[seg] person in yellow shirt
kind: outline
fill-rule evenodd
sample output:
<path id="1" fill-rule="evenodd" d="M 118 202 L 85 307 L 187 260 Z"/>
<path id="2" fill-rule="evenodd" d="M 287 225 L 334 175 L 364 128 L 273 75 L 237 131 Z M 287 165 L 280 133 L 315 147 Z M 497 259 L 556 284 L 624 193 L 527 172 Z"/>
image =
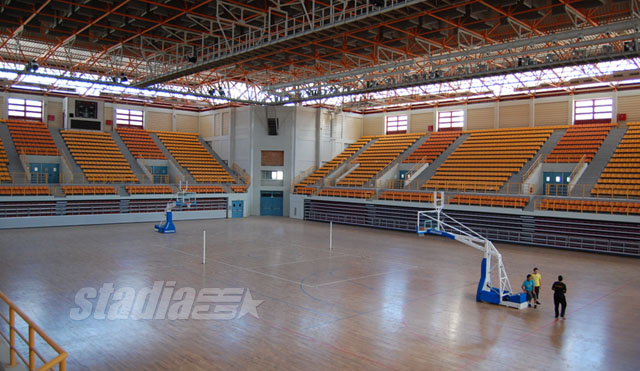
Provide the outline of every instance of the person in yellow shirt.
<path id="1" fill-rule="evenodd" d="M 541 275 L 539 271 L 537 267 L 533 269 L 533 274 L 531 275 L 534 282 L 534 286 L 535 302 L 537 304 L 541 304 L 538 299 L 539 299 L 539 295 L 541 284 Z"/>

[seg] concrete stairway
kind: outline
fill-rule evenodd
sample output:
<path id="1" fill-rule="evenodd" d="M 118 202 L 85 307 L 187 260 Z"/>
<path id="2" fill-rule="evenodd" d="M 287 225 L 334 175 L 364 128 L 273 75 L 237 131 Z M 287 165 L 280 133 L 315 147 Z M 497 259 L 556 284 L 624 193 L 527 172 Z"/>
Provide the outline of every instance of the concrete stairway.
<path id="1" fill-rule="evenodd" d="M 363 146 L 345 161 L 341 164 L 327 173 L 325 177 L 328 178 L 333 174 L 331 173 L 336 173 L 336 172 L 347 164 L 365 151 L 374 143 L 378 140 L 374 138 L 367 143 Z"/>
<path id="2" fill-rule="evenodd" d="M 593 187 L 600 177 L 602 172 L 605 168 L 618 146 L 627 129 L 627 125 L 620 125 L 620 126 L 612 128 L 586 169 L 573 188 L 572 195 L 580 196 L 584 193 L 586 195 L 590 194 Z"/>
<path id="3" fill-rule="evenodd" d="M 211 156 L 215 158 L 218 163 L 232 176 L 237 184 L 242 184 L 244 183 L 239 175 L 232 169 L 228 166 L 227 162 L 220 157 L 212 148 L 202 137 L 198 136 L 198 139 L 205 149 L 209 152 Z"/>
<path id="4" fill-rule="evenodd" d="M 328 180 L 332 178 L 337 174 L 343 175 L 344 173 L 341 169 L 348 165 L 347 164 L 358 156 L 371 146 L 371 145 L 377 141 L 377 139 L 372 139 L 357 151 L 354 154 L 341 164 L 333 169 L 327 173 L 323 179 Z"/>
<path id="5" fill-rule="evenodd" d="M 521 183 L 523 182 L 523 177 L 529 170 L 534 163 L 541 157 L 549 155 L 566 132 L 566 129 L 562 129 L 560 130 L 555 130 L 543 145 L 533 158 L 526 163 L 520 170 L 519 172 L 511 176 L 507 182 L 512 184 Z M 507 187 L 506 183 L 500 190 L 499 193 L 507 193 Z M 516 188 L 511 187 L 511 193 L 518 193 Z"/>
<path id="6" fill-rule="evenodd" d="M 406 158 L 412 153 L 430 137 L 426 135 L 424 136 L 419 138 L 413 145 L 408 148 L 402 153 L 399 155 L 395 161 L 396 162 L 400 161 L 400 162 Z"/>
<path id="7" fill-rule="evenodd" d="M 7 124 L 3 123 L 0 126 L 0 137 L 4 146 L 8 159 L 8 171 L 11 173 L 25 173 L 31 169 L 23 169 L 20 159 L 15 146 L 11 137 L 9 129 Z M 19 179 L 15 180 L 24 180 L 24 176 Z"/>
<path id="8" fill-rule="evenodd" d="M 156 144 L 170 162 L 185 175 L 185 180 L 193 184 L 197 183 L 193 177 L 188 170 L 182 167 L 179 163 L 172 155 L 168 149 L 164 146 L 162 142 L 159 138 L 155 133 L 149 132 L 149 134 Z"/>
<path id="9" fill-rule="evenodd" d="M 523 210 L 524 211 L 531 211 L 531 212 L 535 210 L 535 203 L 544 198 L 544 196 L 537 195 L 533 195 L 532 197 L 531 195 L 529 202 L 525 207 Z"/>
<path id="10" fill-rule="evenodd" d="M 423 184 L 435 174 L 437 169 L 445 162 L 449 155 L 455 151 L 471 134 L 462 134 L 444 151 L 419 175 L 408 184 L 406 188 L 413 189 L 421 189 L 422 184 Z"/>
<path id="11" fill-rule="evenodd" d="M 114 141 L 129 164 L 134 174 L 139 179 L 140 183 L 153 183 L 153 180 L 148 178 L 133 155 L 132 154 L 120 136 L 115 131 L 111 131 L 111 135 Z"/>
<path id="12" fill-rule="evenodd" d="M 59 129 L 51 128 L 50 126 L 49 130 L 56 145 L 61 155 L 65 155 L 68 162 L 72 169 L 71 169 L 74 174 L 75 179 L 73 180 L 77 183 L 86 183 L 88 182 L 82 170 L 79 166 L 75 161 L 64 140 L 61 134 Z M 81 175 L 82 179 L 79 178 Z"/>
<path id="13" fill-rule="evenodd" d="M 376 181 L 385 174 L 397 164 L 399 164 L 428 139 L 428 136 L 424 135 L 426 136 L 421 137 L 403 152 L 390 163 L 382 170 L 371 180 L 364 184 L 365 187 L 376 187 Z"/>

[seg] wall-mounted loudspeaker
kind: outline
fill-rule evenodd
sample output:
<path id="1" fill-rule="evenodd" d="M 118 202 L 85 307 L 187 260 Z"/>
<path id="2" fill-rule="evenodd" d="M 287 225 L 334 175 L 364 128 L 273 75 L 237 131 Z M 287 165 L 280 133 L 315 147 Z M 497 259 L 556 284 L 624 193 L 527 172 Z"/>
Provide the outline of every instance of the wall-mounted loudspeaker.
<path id="1" fill-rule="evenodd" d="M 267 119 L 268 129 L 268 135 L 278 135 L 278 119 L 276 118 L 269 118 Z"/>

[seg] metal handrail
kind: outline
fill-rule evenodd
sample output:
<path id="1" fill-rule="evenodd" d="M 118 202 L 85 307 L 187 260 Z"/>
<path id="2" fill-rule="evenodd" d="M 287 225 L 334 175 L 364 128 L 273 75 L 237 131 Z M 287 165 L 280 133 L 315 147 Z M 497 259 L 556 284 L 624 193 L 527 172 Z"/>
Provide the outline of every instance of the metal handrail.
<path id="1" fill-rule="evenodd" d="M 586 154 L 581 157 L 581 158 L 570 175 L 570 178 L 569 176 L 570 181 L 568 185 L 568 192 L 572 192 L 571 191 L 575 185 L 576 181 L 575 177 L 579 170 L 580 168 L 581 170 L 586 161 Z"/>
<path id="2" fill-rule="evenodd" d="M 425 164 L 428 163 L 427 158 L 431 156 L 429 155 L 425 155 L 409 169 L 406 174 L 406 178 L 408 178 L 412 176 L 417 170 Z"/>
<path id="3" fill-rule="evenodd" d="M 317 170 L 317 165 L 313 165 L 308 168 L 294 177 L 291 184 L 291 191 L 293 194 L 296 185 L 300 182 L 305 179 Z"/>
<path id="4" fill-rule="evenodd" d="M 154 183 L 155 179 L 153 174 L 149 171 L 150 166 L 146 159 L 145 160 L 144 156 L 140 155 L 141 156 L 135 159 L 139 160 L 141 163 L 142 167 L 141 167 L 146 178 L 146 180 L 148 180 L 152 183 Z"/>
<path id="5" fill-rule="evenodd" d="M 523 181 L 527 179 L 530 176 L 534 169 L 536 169 L 541 162 L 544 162 L 547 156 L 546 155 L 542 155 L 537 158 L 537 159 L 529 168 L 522 178 Z"/>
<path id="6" fill-rule="evenodd" d="M 247 187 L 251 185 L 251 176 L 241 167 L 236 163 L 234 162 L 231 167 L 235 171 L 239 174 L 241 178 Z"/>
<path id="7" fill-rule="evenodd" d="M 448 191 L 455 191 L 485 193 L 490 193 L 499 194 L 501 188 L 506 187 L 506 193 L 509 194 L 509 190 L 514 186 L 518 189 L 518 194 L 525 194 L 529 195 L 534 193 L 535 184 L 531 183 L 505 183 L 498 186 L 492 183 L 479 182 L 475 183 L 464 183 L 456 181 L 438 181 L 430 184 L 426 189 L 435 190 L 433 189 Z"/>
<path id="8" fill-rule="evenodd" d="M 10 351 L 9 358 L 9 367 L 16 366 L 16 356 L 25 364 L 29 370 L 36 370 L 40 371 L 49 370 L 57 366 L 59 371 L 66 371 L 66 359 L 68 354 L 38 326 L 8 298 L 4 293 L 0 292 L 0 299 L 8 305 L 9 309 L 8 319 L 4 314 L 0 313 L 0 317 L 9 325 L 9 332 L 8 336 L 0 332 L 0 336 L 9 344 Z M 35 333 L 59 354 L 48 362 L 44 358 L 35 348 Z M 28 361 L 19 351 L 16 346 L 16 335 L 28 345 L 29 349 Z M 23 335 L 16 327 L 16 313 L 28 326 L 28 338 Z M 42 366 L 36 369 L 36 356 L 43 362 Z"/>

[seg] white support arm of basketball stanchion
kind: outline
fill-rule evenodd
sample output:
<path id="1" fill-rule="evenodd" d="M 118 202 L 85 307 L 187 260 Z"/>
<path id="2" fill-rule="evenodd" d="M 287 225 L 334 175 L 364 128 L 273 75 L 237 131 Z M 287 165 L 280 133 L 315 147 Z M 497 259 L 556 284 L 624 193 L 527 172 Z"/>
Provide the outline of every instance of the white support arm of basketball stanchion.
<path id="1" fill-rule="evenodd" d="M 202 264 L 206 264 L 206 230 L 203 230 L 203 242 L 202 249 L 203 247 L 202 260 Z"/>

